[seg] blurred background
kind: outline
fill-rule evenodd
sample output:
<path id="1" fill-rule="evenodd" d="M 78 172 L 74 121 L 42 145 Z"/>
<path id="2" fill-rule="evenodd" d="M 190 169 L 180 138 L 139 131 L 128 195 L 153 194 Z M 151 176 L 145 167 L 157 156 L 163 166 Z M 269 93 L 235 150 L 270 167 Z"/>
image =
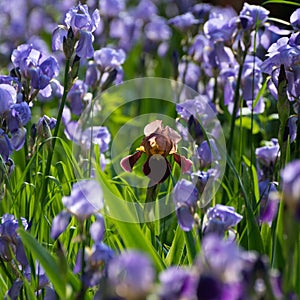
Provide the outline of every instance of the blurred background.
<path id="1" fill-rule="evenodd" d="M 297 6 L 293 5 L 281 4 L 276 4 L 265 4 L 264 7 L 270 11 L 272 17 L 279 18 L 288 21 L 291 14 L 291 13 L 297 9 Z M 262 6 L 265 1 L 257 0 L 250 0 L 246 1 L 240 0 L 207 0 L 202 2 L 209 3 L 214 5 L 227 6 L 232 6 L 238 13 L 242 8 L 243 4 L 246 2 L 249 4 L 257 5 L 261 5 Z M 300 2 L 299 0 L 294 0 L 295 3 Z"/>

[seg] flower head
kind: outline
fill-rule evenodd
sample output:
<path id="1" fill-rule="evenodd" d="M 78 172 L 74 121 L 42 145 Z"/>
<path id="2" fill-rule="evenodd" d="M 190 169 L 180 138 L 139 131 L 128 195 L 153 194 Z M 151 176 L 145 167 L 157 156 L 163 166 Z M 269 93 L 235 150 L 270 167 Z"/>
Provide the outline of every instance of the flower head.
<path id="1" fill-rule="evenodd" d="M 178 181 L 174 188 L 173 197 L 173 201 L 175 205 L 178 222 L 182 230 L 186 231 L 190 231 L 193 227 L 195 223 L 194 216 L 194 212 L 198 198 L 198 192 L 194 184 L 187 180 L 183 179 Z"/>
<path id="2" fill-rule="evenodd" d="M 195 293 L 196 278 L 193 273 L 189 270 L 178 267 L 172 266 L 162 272 L 159 276 L 160 282 L 160 287 L 159 294 L 162 300 L 185 299 L 191 299 Z"/>
<path id="3" fill-rule="evenodd" d="M 100 210 L 103 206 L 103 193 L 101 188 L 98 182 L 94 180 L 83 180 L 78 182 L 73 185 L 72 190 L 70 196 L 64 196 L 62 200 L 64 205 L 70 213 L 76 216 L 79 220 L 83 220 L 94 214 Z"/>
<path id="4" fill-rule="evenodd" d="M 214 233 L 223 236 L 226 230 L 230 229 L 231 227 L 236 225 L 241 221 L 242 217 L 242 216 L 235 212 L 234 208 L 232 207 L 219 204 L 218 204 L 214 207 L 212 207 L 207 210 L 206 216 L 206 220 L 203 224 L 203 232 L 207 234 L 208 233 Z"/>
<path id="5" fill-rule="evenodd" d="M 254 30 L 256 25 L 257 24 L 261 26 L 267 19 L 268 16 L 270 12 L 264 8 L 260 6 L 256 5 L 249 5 L 248 3 L 244 3 L 243 9 L 241 11 L 239 16 L 242 27 L 247 30 Z"/>
<path id="6" fill-rule="evenodd" d="M 299 30 L 300 28 L 300 8 L 299 8 L 295 10 L 290 17 L 290 22 L 294 29 L 295 30 Z"/>
<path id="7" fill-rule="evenodd" d="M 109 264 L 108 269 L 108 275 L 109 281 L 114 288 L 118 295 L 126 299 L 143 299 L 151 287 L 153 283 L 154 277 L 154 270 L 151 262 L 149 258 L 144 254 L 136 251 L 131 250 L 121 254 L 113 259 Z"/>
<path id="8" fill-rule="evenodd" d="M 92 45 L 93 39 L 92 33 L 96 30 L 100 22 L 100 17 L 98 8 L 95 10 L 92 15 L 89 14 L 87 5 L 79 4 L 68 11 L 65 18 L 65 24 L 68 26 L 60 26 L 55 29 L 53 33 L 52 40 L 52 50 L 55 51 L 60 49 L 63 45 L 69 38 L 69 44 L 64 46 L 73 48 L 77 40 L 76 53 L 79 57 L 91 58 L 94 54 L 94 50 Z M 73 49 L 64 49 L 67 56 L 73 53 Z"/>
<path id="9" fill-rule="evenodd" d="M 173 155 L 174 159 L 179 165 L 184 173 L 188 171 L 191 168 L 192 162 L 181 155 L 177 154 L 177 143 L 181 140 L 181 136 L 174 130 L 168 126 L 163 127 L 161 120 L 156 120 L 145 126 L 144 131 L 145 136 L 140 146 L 134 154 L 127 156 L 121 160 L 120 164 L 123 169 L 128 172 L 131 172 L 134 165 L 144 152 L 147 156 L 147 160 L 143 167 L 144 174 L 150 178 L 152 182 L 157 183 L 163 182 L 169 175 L 172 167 L 166 158 L 169 155 Z"/>
<path id="10" fill-rule="evenodd" d="M 295 160 L 286 165 L 284 169 L 280 173 L 282 181 L 282 187 L 283 199 L 292 210 L 295 211 L 297 220 L 300 220 L 300 160 Z"/>

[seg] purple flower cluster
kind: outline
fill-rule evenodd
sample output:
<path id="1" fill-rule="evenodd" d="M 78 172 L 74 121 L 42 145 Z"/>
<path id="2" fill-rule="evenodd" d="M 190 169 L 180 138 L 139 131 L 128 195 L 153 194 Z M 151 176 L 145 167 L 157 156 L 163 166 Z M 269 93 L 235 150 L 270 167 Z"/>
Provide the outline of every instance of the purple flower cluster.
<path id="1" fill-rule="evenodd" d="M 84 58 L 90 58 L 94 56 L 94 51 L 92 43 L 94 38 L 92 33 L 96 30 L 99 24 L 100 20 L 99 10 L 95 10 L 91 16 L 88 10 L 88 6 L 80 4 L 79 5 L 70 9 L 66 14 L 65 18 L 65 22 L 66 26 L 60 26 L 55 29 L 53 33 L 52 40 L 52 51 L 63 50 L 68 58 L 73 54 L 73 47 L 77 41 L 76 52 L 77 56 Z M 69 46 L 67 43 L 67 37 L 71 38 L 72 42 Z M 73 36 L 70 36 L 70 31 Z"/>
<path id="2" fill-rule="evenodd" d="M 27 44 L 22 44 L 15 49 L 12 53 L 11 58 L 14 68 L 12 71 L 12 76 L 0 75 L 0 144 L 1 142 L 0 154 L 5 163 L 11 165 L 12 163 L 10 156 L 14 150 L 18 152 L 24 145 L 26 138 L 27 131 L 26 126 L 31 120 L 31 106 L 35 98 L 43 99 L 47 98 L 50 99 L 57 93 L 56 86 L 52 86 L 52 82 L 59 72 L 59 67 L 55 58 L 44 54 L 39 50 L 31 45 Z"/>
<path id="3" fill-rule="evenodd" d="M 143 253 L 132 250 L 128 250 L 120 254 L 113 257 L 108 263 L 107 274 L 104 281 L 96 295 L 101 299 L 145 299 L 148 297 L 157 297 L 164 300 L 183 299 L 247 299 L 254 295 L 267 296 L 271 291 L 275 297 L 282 297 L 282 293 L 278 275 L 271 272 L 267 259 L 260 256 L 255 252 L 245 251 L 237 246 L 234 242 L 224 240 L 213 234 L 209 234 L 203 239 L 202 250 L 191 267 L 181 267 L 171 266 L 162 271 L 158 276 L 159 282 L 155 283 L 155 273 L 150 259 Z"/>

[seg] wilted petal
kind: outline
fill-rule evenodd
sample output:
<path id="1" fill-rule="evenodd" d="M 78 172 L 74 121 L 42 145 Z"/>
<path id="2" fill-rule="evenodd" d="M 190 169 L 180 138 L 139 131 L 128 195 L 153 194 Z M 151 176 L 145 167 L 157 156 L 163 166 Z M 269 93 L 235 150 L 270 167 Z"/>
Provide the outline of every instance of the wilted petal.
<path id="1" fill-rule="evenodd" d="M 67 211 L 62 211 L 56 216 L 55 217 L 52 222 L 51 233 L 50 235 L 52 239 L 57 239 L 61 233 L 63 233 L 69 224 L 71 216 Z"/>
<path id="2" fill-rule="evenodd" d="M 131 172 L 133 167 L 139 158 L 141 157 L 142 153 L 141 151 L 138 151 L 133 154 L 125 157 L 121 160 L 120 164 L 124 171 L 129 172 Z"/>

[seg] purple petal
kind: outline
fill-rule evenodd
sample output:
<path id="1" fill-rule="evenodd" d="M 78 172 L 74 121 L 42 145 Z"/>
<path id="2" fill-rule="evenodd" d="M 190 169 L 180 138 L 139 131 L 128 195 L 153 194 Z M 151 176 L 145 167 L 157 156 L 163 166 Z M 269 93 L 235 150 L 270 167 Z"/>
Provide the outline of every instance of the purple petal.
<path id="1" fill-rule="evenodd" d="M 187 205 L 183 205 L 176 209 L 176 212 L 177 218 L 181 229 L 184 231 L 188 231 L 192 230 L 193 226 L 194 226 L 195 222 L 193 215 L 191 213 L 190 209 Z"/>
<path id="2" fill-rule="evenodd" d="M 95 242 L 99 242 L 103 240 L 103 238 L 105 231 L 105 226 L 104 219 L 101 214 L 97 214 L 96 217 L 96 221 L 93 223 L 92 224 L 90 228 L 90 233 L 92 238 Z"/>
<path id="3" fill-rule="evenodd" d="M 50 235 L 52 239 L 57 239 L 61 233 L 65 231 L 65 230 L 69 224 L 71 216 L 67 211 L 62 211 L 53 219 L 52 224 L 51 231 L 51 235 Z"/>
<path id="4" fill-rule="evenodd" d="M 23 128 L 19 128 L 12 133 L 11 142 L 12 145 L 16 151 L 20 150 L 23 146 L 25 142 L 26 134 L 26 128 L 22 127 Z"/>
<path id="5" fill-rule="evenodd" d="M 76 216 L 78 219 L 83 220 L 95 213 L 99 211 L 103 206 L 103 192 L 101 187 L 96 180 L 83 180 L 74 184 L 72 188 L 71 195 L 69 196 L 65 196 L 62 198 L 62 202 L 70 213 Z"/>
<path id="6" fill-rule="evenodd" d="M 92 44 L 93 42 L 93 37 L 92 33 L 85 31 L 80 31 L 80 36 L 76 50 L 76 54 L 80 57 L 87 58 L 92 58 L 94 54 L 94 49 Z"/>

